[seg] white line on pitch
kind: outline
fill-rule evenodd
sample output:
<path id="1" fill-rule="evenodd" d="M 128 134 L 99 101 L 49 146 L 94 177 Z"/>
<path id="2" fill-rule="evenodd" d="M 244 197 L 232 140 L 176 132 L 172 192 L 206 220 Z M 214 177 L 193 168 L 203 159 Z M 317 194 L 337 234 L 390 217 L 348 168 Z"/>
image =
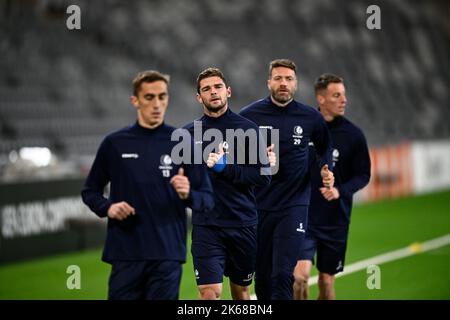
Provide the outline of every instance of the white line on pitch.
<path id="1" fill-rule="evenodd" d="M 420 243 L 416 242 L 404 248 L 396 250 L 383 254 L 367 259 L 356 262 L 345 267 L 345 269 L 343 272 L 336 274 L 336 277 L 340 277 L 349 274 L 362 270 L 366 269 L 369 265 L 377 265 L 392 261 L 398 260 L 403 258 L 428 251 L 440 248 L 450 244 L 450 234 L 427 241 Z M 318 276 L 314 276 L 309 279 L 308 283 L 311 285 L 317 284 Z M 256 299 L 256 295 L 252 295 L 250 299 Z"/>

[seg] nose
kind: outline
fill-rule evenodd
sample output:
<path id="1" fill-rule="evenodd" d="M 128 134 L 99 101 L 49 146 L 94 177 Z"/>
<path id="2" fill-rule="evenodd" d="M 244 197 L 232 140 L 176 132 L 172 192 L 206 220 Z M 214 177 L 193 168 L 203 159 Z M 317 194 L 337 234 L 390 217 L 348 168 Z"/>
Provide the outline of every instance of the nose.
<path id="1" fill-rule="evenodd" d="M 160 108 L 160 105 L 159 104 L 155 104 L 153 110 L 154 111 L 158 112 Z"/>
<path id="2" fill-rule="evenodd" d="M 155 99 L 155 102 L 153 106 L 155 110 L 155 111 L 159 111 L 159 109 L 160 109 L 162 105 L 162 101 L 159 99 Z"/>

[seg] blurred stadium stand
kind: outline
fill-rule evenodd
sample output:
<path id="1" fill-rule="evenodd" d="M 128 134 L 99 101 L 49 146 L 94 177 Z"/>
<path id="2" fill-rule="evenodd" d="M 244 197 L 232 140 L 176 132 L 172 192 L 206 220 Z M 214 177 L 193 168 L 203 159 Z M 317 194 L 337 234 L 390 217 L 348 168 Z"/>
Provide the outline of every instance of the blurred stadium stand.
<path id="1" fill-rule="evenodd" d="M 85 174 L 102 137 L 109 132 L 125 126 L 134 121 L 135 113 L 129 102 L 132 78 L 138 71 L 155 68 L 172 76 L 171 99 L 166 122 L 176 126 L 184 125 L 202 113 L 195 99 L 195 78 L 203 68 L 214 65 L 223 69 L 233 90 L 231 106 L 236 111 L 257 98 L 266 96 L 267 65 L 272 59 L 284 57 L 293 59 L 299 67 L 299 87 L 297 99 L 314 106 L 313 83 L 315 78 L 323 72 L 337 73 L 346 79 L 349 103 L 348 116 L 364 129 L 371 146 L 421 139 L 449 138 L 450 28 L 448 2 L 423 0 L 376 1 L 381 9 L 381 30 L 367 30 L 366 25 L 366 8 L 374 1 L 288 0 L 212 0 L 131 1 L 0 0 L 0 173 L 4 180 L 11 162 L 10 152 L 24 146 L 48 147 L 61 163 L 70 162 L 72 170 L 55 170 L 56 174 Z M 67 30 L 66 25 L 66 7 L 75 3 L 81 7 L 81 30 Z"/>
<path id="2" fill-rule="evenodd" d="M 105 220 L 97 219 L 80 200 L 79 191 L 101 140 L 108 133 L 135 122 L 135 112 L 129 101 L 132 79 L 138 71 L 156 69 L 171 75 L 171 99 L 166 119 L 169 124 L 181 126 L 201 115 L 202 111 L 195 98 L 196 75 L 206 67 L 217 66 L 224 71 L 232 88 L 231 108 L 237 111 L 254 100 L 267 96 L 266 81 L 269 61 L 278 58 L 290 58 L 297 63 L 299 70 L 299 90 L 296 99 L 314 106 L 313 82 L 323 72 L 337 73 L 345 78 L 349 103 L 347 115 L 366 132 L 370 146 L 377 149 L 374 164 L 379 163 L 379 172 L 374 172 L 372 187 L 362 195 L 367 199 L 384 197 L 389 189 L 393 195 L 404 194 L 400 184 L 412 188 L 410 167 L 405 165 L 403 149 L 412 154 L 417 149 L 408 142 L 450 138 L 449 90 L 450 76 L 450 25 L 448 1 L 406 0 L 385 1 L 351 0 L 133 0 L 129 1 L 109 0 L 100 1 L 78 0 L 0 0 L 0 263 L 102 245 L 105 233 Z M 432 157 L 444 158 L 449 151 L 438 143 L 433 150 L 423 145 L 420 161 L 433 167 L 423 166 L 420 177 L 429 175 L 432 170 L 447 184 L 449 173 L 435 168 Z M 67 7 L 73 3 L 81 7 L 81 30 L 67 30 Z M 381 9 L 381 30 L 367 30 L 367 6 L 377 4 Z M 35 151 L 47 164 L 41 167 L 21 154 L 23 147 L 41 147 Z M 423 184 L 421 189 L 428 190 L 429 185 Z M 392 161 L 391 154 L 399 156 Z M 400 173 L 397 163 L 404 169 Z"/>

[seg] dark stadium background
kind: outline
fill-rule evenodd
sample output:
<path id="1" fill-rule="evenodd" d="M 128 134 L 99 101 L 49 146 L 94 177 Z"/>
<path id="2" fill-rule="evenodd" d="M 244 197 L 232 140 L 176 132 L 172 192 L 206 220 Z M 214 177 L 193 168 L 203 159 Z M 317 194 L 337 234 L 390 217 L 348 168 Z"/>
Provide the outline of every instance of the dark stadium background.
<path id="1" fill-rule="evenodd" d="M 171 75 L 170 101 L 165 122 L 180 127 L 202 114 L 201 108 L 195 99 L 196 75 L 206 67 L 215 66 L 223 70 L 232 89 L 231 107 L 235 112 L 254 100 L 267 96 L 268 63 L 275 58 L 288 58 L 297 62 L 299 82 L 298 99 L 314 107 L 313 82 L 321 73 L 332 72 L 344 77 L 348 96 L 347 116 L 365 131 L 374 160 L 385 157 L 399 164 L 373 173 L 371 185 L 357 200 L 379 207 L 378 211 L 362 204 L 356 210 L 356 221 L 368 211 L 374 211 L 371 218 L 386 211 L 382 202 L 399 196 L 413 199 L 416 194 L 443 191 L 427 200 L 439 207 L 405 205 L 404 209 L 387 205 L 386 224 L 397 223 L 400 229 L 405 221 L 394 218 L 397 211 L 407 210 L 413 218 L 423 217 L 425 211 L 438 222 L 425 228 L 419 223 L 410 228 L 411 242 L 407 236 L 397 242 L 376 249 L 354 245 L 355 261 L 409 244 L 450 233 L 450 208 L 448 175 L 450 128 L 449 96 L 450 70 L 450 25 L 448 1 L 402 0 L 397 1 L 265 0 L 204 0 L 130 1 L 0 0 L 0 228 L 0 299 L 21 298 L 104 298 L 102 286 L 100 295 L 76 296 L 36 289 L 33 295 L 21 295 L 16 292 L 27 290 L 5 281 L 21 270 L 20 276 L 33 275 L 25 263 L 40 263 L 33 259 L 85 251 L 90 264 L 101 265 L 99 285 L 106 286 L 107 271 L 100 261 L 100 248 L 104 239 L 104 224 L 85 208 L 80 201 L 79 191 L 101 140 L 107 133 L 132 123 L 136 114 L 129 101 L 132 79 L 137 72 L 148 69 L 160 70 Z M 440 154 L 440 159 L 431 159 L 425 173 L 429 180 L 424 188 L 417 190 L 411 177 L 418 169 L 418 163 L 405 158 L 419 149 L 425 150 L 433 144 L 433 154 Z M 81 30 L 68 30 L 66 7 L 76 4 L 81 10 Z M 374 4 L 381 9 L 381 29 L 369 30 L 366 25 L 368 6 Z M 444 289 L 431 298 L 450 299 L 450 281 L 447 274 L 440 282 Z M 368 220 L 352 224 L 351 234 L 363 235 L 371 229 Z M 437 268 L 448 269 L 450 261 L 448 245 Z M 409 296 L 407 292 L 385 298 L 426 298 L 431 296 Z M 46 148 L 32 151 L 28 156 L 22 147 Z M 193 277 L 189 272 L 186 276 L 194 293 Z M 60 272 L 63 285 L 66 277 L 65 270 L 54 268 Z M 63 268 L 65 262 L 50 264 Z M 417 236 L 424 228 L 429 233 Z"/>

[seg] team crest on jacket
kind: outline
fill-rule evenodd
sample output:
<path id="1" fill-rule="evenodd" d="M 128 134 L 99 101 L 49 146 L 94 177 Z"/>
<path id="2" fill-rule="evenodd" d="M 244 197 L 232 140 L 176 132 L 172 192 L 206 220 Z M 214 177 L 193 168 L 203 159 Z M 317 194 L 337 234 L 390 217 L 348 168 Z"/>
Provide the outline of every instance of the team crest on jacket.
<path id="1" fill-rule="evenodd" d="M 335 164 L 335 163 L 339 161 L 339 153 L 338 149 L 333 149 L 332 154 L 333 167 Z"/>
<path id="2" fill-rule="evenodd" d="M 224 153 L 228 154 L 229 152 L 228 153 L 229 146 L 228 142 L 224 141 L 222 142 L 222 146 Z"/>
<path id="3" fill-rule="evenodd" d="M 170 156 L 166 154 L 165 154 L 161 156 L 160 160 L 160 164 L 159 169 L 161 170 L 163 177 L 170 177 L 171 170 L 174 168 L 171 166 L 172 162 L 172 160 Z"/>
<path id="4" fill-rule="evenodd" d="M 303 129 L 300 125 L 294 127 L 293 132 L 294 133 L 292 137 L 294 138 L 293 140 L 293 144 L 296 145 L 300 145 L 303 137 Z"/>

